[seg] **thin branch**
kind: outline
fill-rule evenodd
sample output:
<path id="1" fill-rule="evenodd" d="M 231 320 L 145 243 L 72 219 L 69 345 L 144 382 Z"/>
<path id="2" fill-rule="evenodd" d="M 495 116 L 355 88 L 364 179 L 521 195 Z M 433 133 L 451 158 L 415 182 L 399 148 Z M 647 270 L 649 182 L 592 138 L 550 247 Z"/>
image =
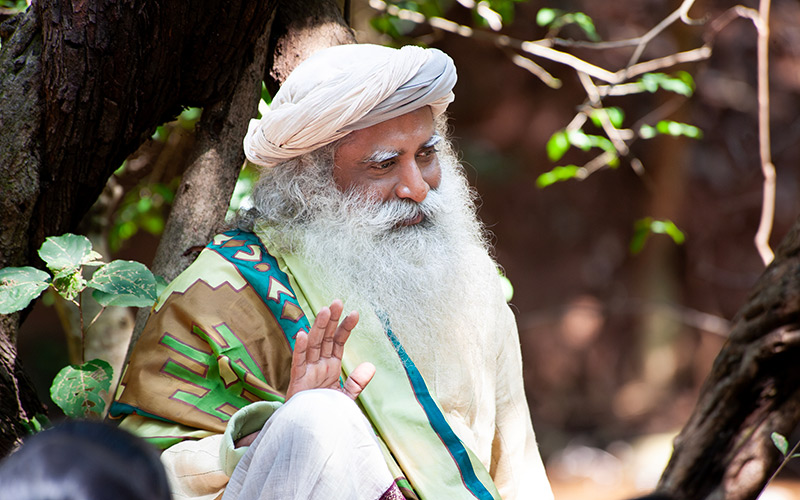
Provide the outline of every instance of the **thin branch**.
<path id="1" fill-rule="evenodd" d="M 550 73 L 530 59 L 517 54 L 514 54 L 510 56 L 511 61 L 516 65 L 530 72 L 551 88 L 556 89 L 560 88 L 562 84 L 561 80 L 552 76 Z"/>
<path id="2" fill-rule="evenodd" d="M 611 141 L 620 156 L 627 156 L 629 149 L 627 145 L 621 138 L 618 130 L 610 122 L 608 115 L 604 110 L 599 113 L 599 118 L 603 129 Z M 602 104 L 601 97 L 596 86 L 589 76 L 582 72 L 578 72 L 579 79 L 585 90 L 594 109 L 602 109 Z"/>
<path id="3" fill-rule="evenodd" d="M 758 69 L 759 145 L 762 171 L 764 176 L 762 211 L 758 230 L 755 237 L 755 245 L 766 266 L 774 259 L 774 254 L 769 244 L 769 240 L 774 220 L 776 189 L 776 175 L 775 168 L 772 162 L 770 145 L 768 52 L 770 0 L 760 0 L 759 7 L 759 20 L 756 24 L 758 33 Z"/>
<path id="4" fill-rule="evenodd" d="M 627 65 L 627 67 L 633 66 L 637 63 L 648 43 L 662 32 L 668 27 L 680 19 L 688 19 L 688 12 L 695 0 L 684 0 L 677 10 L 673 12 L 642 36 L 641 39 Z"/>

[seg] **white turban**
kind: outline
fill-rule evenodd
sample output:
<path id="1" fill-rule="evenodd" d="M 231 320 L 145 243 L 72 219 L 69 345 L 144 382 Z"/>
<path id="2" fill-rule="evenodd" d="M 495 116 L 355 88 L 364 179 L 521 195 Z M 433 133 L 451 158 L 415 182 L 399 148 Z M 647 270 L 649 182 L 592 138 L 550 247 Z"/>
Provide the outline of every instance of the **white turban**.
<path id="1" fill-rule="evenodd" d="M 317 52 L 301 63 L 287 78 L 275 96 L 267 113 L 258 120 L 251 120 L 244 142 L 245 154 L 249 161 L 267 167 L 306 153 L 342 138 L 349 133 L 405 114 L 425 106 L 430 106 L 435 117 L 441 114 L 454 97 L 452 91 L 456 81 L 456 72 L 452 59 L 439 50 L 406 45 L 400 49 L 368 44 L 351 44 L 331 47 Z"/>

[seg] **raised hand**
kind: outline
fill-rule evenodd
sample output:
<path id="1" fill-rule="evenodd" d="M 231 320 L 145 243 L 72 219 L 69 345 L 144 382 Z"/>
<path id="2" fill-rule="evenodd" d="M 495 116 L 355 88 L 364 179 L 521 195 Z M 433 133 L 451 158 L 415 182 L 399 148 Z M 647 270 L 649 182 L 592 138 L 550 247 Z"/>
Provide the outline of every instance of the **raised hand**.
<path id="1" fill-rule="evenodd" d="M 343 308 L 342 302 L 337 299 L 328 307 L 323 307 L 319 312 L 308 334 L 301 332 L 296 335 L 289 384 L 286 395 L 287 400 L 300 391 L 321 388 L 340 390 L 353 399 L 357 397 L 370 381 L 375 373 L 375 367 L 370 363 L 362 363 L 351 372 L 342 389 L 339 383 L 339 377 L 341 373 L 341 364 L 345 343 L 358 322 L 358 313 L 354 311 L 350 313 L 339 323 Z"/>

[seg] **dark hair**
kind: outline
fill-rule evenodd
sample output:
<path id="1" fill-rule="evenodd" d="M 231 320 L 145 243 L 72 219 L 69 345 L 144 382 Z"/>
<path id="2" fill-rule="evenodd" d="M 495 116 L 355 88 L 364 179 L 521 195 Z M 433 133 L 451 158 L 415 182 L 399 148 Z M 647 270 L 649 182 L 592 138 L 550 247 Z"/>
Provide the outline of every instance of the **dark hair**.
<path id="1" fill-rule="evenodd" d="M 147 443 L 127 432 L 105 423 L 86 421 L 69 421 L 28 438 L 18 450 L 0 463 L 0 491 L 5 499 L 25 500 L 170 500 L 170 495 L 166 475 L 156 450 Z"/>

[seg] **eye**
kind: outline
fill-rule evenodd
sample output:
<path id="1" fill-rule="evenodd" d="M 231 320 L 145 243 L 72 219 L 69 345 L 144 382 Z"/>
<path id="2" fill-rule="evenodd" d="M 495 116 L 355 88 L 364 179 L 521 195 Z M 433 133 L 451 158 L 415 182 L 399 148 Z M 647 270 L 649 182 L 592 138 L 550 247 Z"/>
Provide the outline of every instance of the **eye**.
<path id="1" fill-rule="evenodd" d="M 387 169 L 391 167 L 395 164 L 395 160 L 391 159 L 386 161 L 374 164 L 373 168 L 379 170 L 383 170 Z"/>
<path id="2" fill-rule="evenodd" d="M 416 155 L 418 159 L 423 162 L 430 162 L 435 158 L 438 151 L 435 147 L 431 146 L 431 147 L 426 148 L 421 151 Z"/>

